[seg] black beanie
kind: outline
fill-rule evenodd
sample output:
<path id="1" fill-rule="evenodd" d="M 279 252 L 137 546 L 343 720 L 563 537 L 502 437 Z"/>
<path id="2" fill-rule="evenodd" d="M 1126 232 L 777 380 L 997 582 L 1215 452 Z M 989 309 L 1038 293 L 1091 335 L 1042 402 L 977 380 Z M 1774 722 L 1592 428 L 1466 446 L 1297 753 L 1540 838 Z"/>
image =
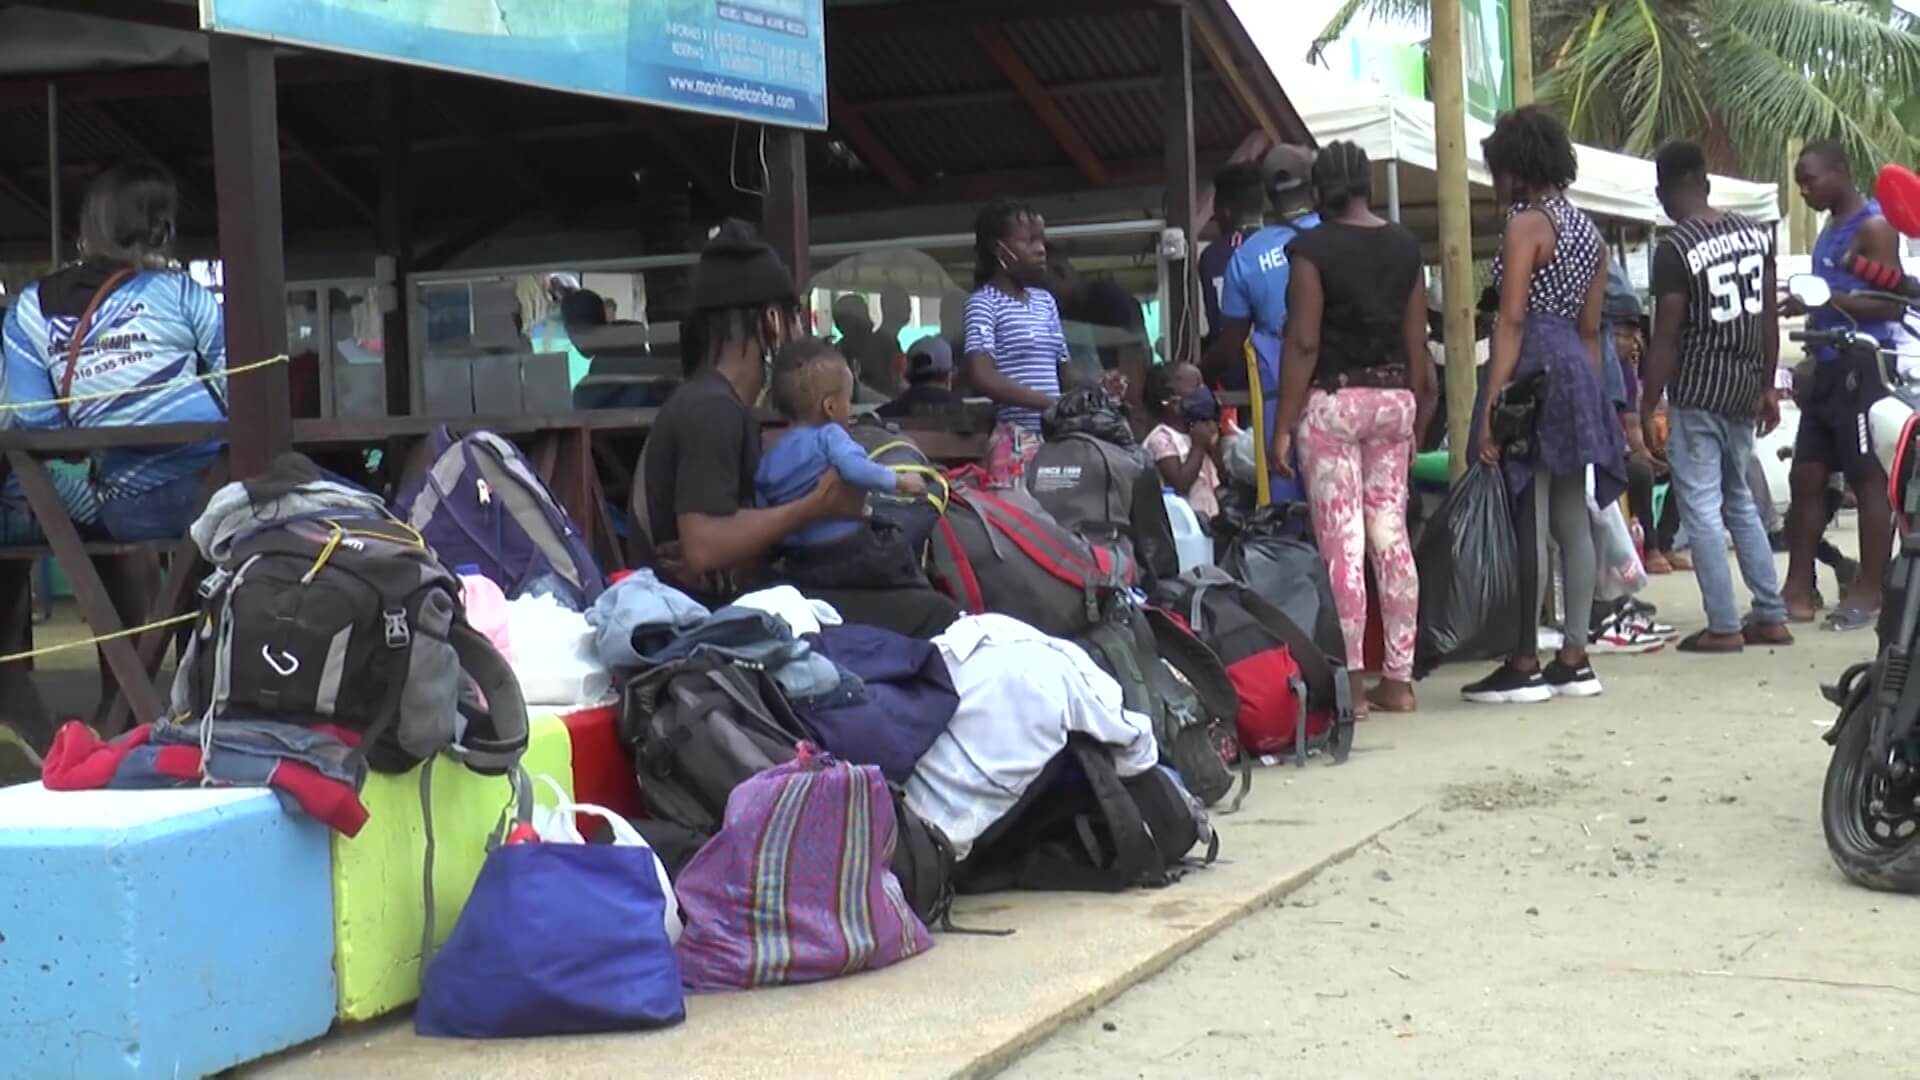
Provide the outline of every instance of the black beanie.
<path id="1" fill-rule="evenodd" d="M 797 294 L 792 276 L 777 252 L 758 237 L 751 225 L 737 219 L 729 219 L 722 223 L 703 248 L 693 271 L 691 287 L 692 308 L 697 311 L 760 307 L 794 300 Z"/>

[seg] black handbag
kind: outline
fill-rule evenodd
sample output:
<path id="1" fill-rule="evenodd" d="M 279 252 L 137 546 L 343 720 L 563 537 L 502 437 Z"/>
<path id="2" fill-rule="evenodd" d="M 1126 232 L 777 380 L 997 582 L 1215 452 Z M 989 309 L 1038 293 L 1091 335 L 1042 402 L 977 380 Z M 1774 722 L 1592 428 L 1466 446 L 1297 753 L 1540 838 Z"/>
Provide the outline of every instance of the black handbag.
<path id="1" fill-rule="evenodd" d="M 1507 459 L 1517 461 L 1530 461 L 1535 453 L 1539 420 L 1547 394 L 1548 376 L 1544 370 L 1523 378 L 1511 381 L 1501 390 L 1492 408 L 1489 421 L 1492 437 Z"/>

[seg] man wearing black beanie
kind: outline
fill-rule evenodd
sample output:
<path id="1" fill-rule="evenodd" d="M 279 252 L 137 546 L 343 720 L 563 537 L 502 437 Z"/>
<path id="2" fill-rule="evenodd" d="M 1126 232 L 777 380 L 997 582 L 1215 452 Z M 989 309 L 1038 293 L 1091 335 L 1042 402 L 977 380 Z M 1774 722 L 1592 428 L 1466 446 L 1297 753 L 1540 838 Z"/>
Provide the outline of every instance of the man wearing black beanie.
<path id="1" fill-rule="evenodd" d="M 753 410 L 765 384 L 767 364 L 777 348 L 803 333 L 795 283 L 779 255 L 744 222 L 729 219 L 714 232 L 693 270 L 687 348 L 691 375 L 661 409 L 642 453 L 631 504 L 637 561 L 714 609 L 758 584 L 756 572 L 784 536 L 823 519 L 862 517 L 866 495 L 828 469 L 811 495 L 780 507 L 755 508 L 754 479 L 763 443 Z M 804 591 L 837 607 L 844 618 L 928 638 L 944 629 L 958 614 L 949 601 L 930 590 L 808 590 Z"/>

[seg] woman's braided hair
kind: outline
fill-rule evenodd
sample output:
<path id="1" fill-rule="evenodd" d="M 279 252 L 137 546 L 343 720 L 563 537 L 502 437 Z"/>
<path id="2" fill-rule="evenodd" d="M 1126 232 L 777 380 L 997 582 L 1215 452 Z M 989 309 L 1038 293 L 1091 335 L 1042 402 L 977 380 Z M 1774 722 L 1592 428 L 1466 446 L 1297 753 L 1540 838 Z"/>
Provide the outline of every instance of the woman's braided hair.
<path id="1" fill-rule="evenodd" d="M 1317 205 L 1323 213 L 1338 213 L 1345 210 L 1353 198 L 1372 199 L 1372 172 L 1369 157 L 1359 145 L 1351 141 L 1341 140 L 1329 144 L 1320 150 L 1314 161 L 1311 177 L 1315 189 Z"/>

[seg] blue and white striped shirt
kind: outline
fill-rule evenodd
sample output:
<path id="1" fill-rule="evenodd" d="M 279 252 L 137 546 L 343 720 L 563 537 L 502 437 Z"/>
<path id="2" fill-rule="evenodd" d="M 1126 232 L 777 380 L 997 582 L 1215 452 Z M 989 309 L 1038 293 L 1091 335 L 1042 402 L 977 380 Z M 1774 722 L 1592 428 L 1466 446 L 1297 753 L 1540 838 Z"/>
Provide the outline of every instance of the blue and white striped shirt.
<path id="1" fill-rule="evenodd" d="M 126 280 L 101 302 L 82 347 L 67 395 L 78 397 L 128 390 L 112 397 L 53 405 L 67 376 L 69 346 L 80 312 L 60 309 L 84 306 L 91 292 L 74 303 L 55 303 L 58 314 L 49 316 L 43 308 L 43 289 L 65 285 L 78 297 L 71 281 L 50 277 L 28 286 L 8 313 L 0 337 L 5 363 L 0 369 L 0 400 L 28 407 L 0 411 L 0 426 L 47 429 L 219 422 L 225 419 L 225 379 L 194 380 L 196 374 L 225 371 L 226 359 L 222 314 L 218 298 L 182 271 L 143 271 Z M 219 444 L 206 443 L 158 450 L 113 449 L 101 452 L 94 477 L 106 499 L 140 494 L 205 469 Z"/>
<path id="2" fill-rule="evenodd" d="M 1059 365 L 1070 358 L 1055 298 L 1044 289 L 1028 288 L 1024 299 L 1016 299 L 988 283 L 970 294 L 965 311 L 965 354 L 985 353 L 991 356 L 999 373 L 1022 386 L 1056 398 L 1059 393 Z M 1042 411 L 1002 404 L 996 408 L 996 419 L 1038 432 Z"/>

